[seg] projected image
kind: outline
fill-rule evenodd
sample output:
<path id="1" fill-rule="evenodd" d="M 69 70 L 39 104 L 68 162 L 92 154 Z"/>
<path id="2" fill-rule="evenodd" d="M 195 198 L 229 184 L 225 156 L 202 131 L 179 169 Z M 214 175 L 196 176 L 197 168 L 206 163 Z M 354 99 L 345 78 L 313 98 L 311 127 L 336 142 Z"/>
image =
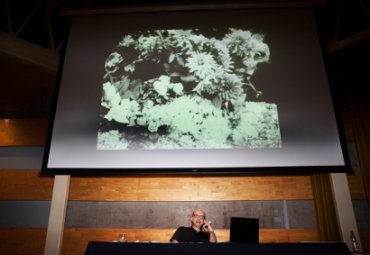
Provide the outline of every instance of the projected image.
<path id="1" fill-rule="evenodd" d="M 213 29 L 212 33 L 199 30 L 156 30 L 126 34 L 106 59 L 104 80 L 102 86 L 102 92 L 100 114 L 101 119 L 97 137 L 97 150 L 152 149 L 194 149 L 259 148 L 281 148 L 281 140 L 277 104 L 263 101 L 263 94 L 258 85 L 252 83 L 252 78 L 259 64 L 268 63 L 270 55 L 269 46 L 265 43 L 263 34 L 235 28 L 229 28 L 222 31 Z"/>

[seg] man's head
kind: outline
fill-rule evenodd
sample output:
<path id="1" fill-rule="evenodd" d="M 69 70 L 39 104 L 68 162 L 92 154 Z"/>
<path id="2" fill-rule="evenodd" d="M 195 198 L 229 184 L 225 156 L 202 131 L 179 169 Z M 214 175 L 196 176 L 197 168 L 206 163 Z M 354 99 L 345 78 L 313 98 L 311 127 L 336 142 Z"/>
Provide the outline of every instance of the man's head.
<path id="1" fill-rule="evenodd" d="M 199 230 L 200 230 L 202 226 L 205 222 L 206 215 L 204 211 L 200 209 L 196 209 L 198 210 L 194 210 L 192 214 L 191 221 L 192 226 Z"/>

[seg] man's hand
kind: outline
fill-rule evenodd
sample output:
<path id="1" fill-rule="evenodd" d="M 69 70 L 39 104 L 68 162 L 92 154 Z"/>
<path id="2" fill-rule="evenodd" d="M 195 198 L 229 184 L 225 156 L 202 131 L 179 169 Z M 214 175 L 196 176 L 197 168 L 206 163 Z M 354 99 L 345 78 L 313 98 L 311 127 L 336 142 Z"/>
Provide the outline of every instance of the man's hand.
<path id="1" fill-rule="evenodd" d="M 213 233 L 214 231 L 211 225 L 211 222 L 204 221 L 204 223 L 202 227 L 202 231 L 208 233 Z"/>

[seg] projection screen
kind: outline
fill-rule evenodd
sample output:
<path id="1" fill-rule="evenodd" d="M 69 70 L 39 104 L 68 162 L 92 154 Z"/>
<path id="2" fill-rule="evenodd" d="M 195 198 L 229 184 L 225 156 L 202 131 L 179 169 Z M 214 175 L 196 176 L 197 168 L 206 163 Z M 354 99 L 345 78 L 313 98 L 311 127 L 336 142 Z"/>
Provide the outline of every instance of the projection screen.
<path id="1" fill-rule="evenodd" d="M 265 172 L 272 173 L 286 171 L 297 173 L 301 171 L 346 171 L 346 159 L 344 155 L 335 115 L 314 17 L 311 9 L 305 8 L 273 9 L 208 10 L 73 16 L 61 71 L 53 121 L 50 126 L 42 173 L 191 173 L 195 172 L 222 173 Z"/>

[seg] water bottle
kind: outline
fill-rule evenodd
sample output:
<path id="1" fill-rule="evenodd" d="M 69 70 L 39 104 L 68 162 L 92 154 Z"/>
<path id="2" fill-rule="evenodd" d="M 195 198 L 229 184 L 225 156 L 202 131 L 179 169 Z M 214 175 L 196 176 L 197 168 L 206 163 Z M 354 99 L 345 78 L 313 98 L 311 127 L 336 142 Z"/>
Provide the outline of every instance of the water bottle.
<path id="1" fill-rule="evenodd" d="M 127 238 L 125 233 L 120 233 L 118 236 L 118 242 L 127 242 Z"/>
<path id="2" fill-rule="evenodd" d="M 357 239 L 353 231 L 351 231 L 350 234 L 351 243 L 352 243 L 353 252 L 356 254 L 360 253 L 359 245 L 357 241 Z"/>

